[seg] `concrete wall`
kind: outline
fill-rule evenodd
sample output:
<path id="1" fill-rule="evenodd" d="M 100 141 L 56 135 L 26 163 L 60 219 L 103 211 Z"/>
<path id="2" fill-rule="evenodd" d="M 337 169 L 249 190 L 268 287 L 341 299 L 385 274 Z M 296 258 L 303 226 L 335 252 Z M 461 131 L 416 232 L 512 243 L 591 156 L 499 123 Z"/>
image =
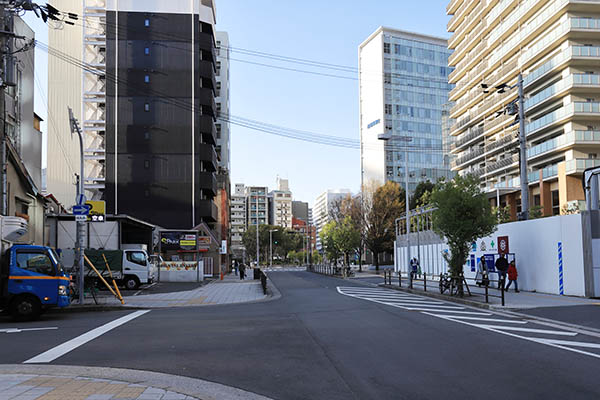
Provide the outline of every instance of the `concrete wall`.
<path id="1" fill-rule="evenodd" d="M 484 254 L 498 254 L 497 244 L 499 236 L 509 236 L 509 252 L 515 254 L 518 276 L 519 288 L 530 291 L 578 296 L 585 296 L 584 250 L 581 215 L 576 214 L 503 224 L 499 226 L 497 231 L 489 237 L 477 240 L 476 250 L 471 252 L 476 260 Z M 447 245 L 429 233 L 429 239 L 425 239 L 428 233 L 421 233 L 422 241 L 420 262 L 423 272 L 438 274 L 447 270 L 442 254 L 447 249 Z M 397 244 L 395 264 L 396 270 L 406 271 L 406 243 L 401 237 Z M 563 273 L 561 291 L 559 268 L 559 244 L 561 244 Z M 474 278 L 476 273 L 471 270 L 470 260 L 464 268 L 466 278 Z M 418 247 L 411 245 L 411 257 L 416 256 Z M 416 244 L 416 236 L 414 233 L 411 237 L 411 244 Z M 491 279 L 497 279 L 495 273 Z"/>

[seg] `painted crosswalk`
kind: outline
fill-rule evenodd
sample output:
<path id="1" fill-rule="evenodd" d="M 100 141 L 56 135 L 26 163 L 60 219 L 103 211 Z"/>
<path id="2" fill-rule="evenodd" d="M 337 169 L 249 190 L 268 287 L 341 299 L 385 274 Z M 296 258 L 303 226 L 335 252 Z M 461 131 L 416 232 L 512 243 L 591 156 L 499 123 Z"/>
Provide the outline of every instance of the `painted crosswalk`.
<path id="1" fill-rule="evenodd" d="M 517 338 L 593 357 L 600 359 L 600 337 L 593 337 L 563 328 L 559 326 L 540 325 L 532 321 L 523 320 L 483 310 L 479 310 L 440 300 L 382 288 L 354 287 L 337 287 L 337 291 L 343 295 L 405 310 L 419 312 L 426 315 Z M 564 340 L 568 338 L 578 340 Z"/>

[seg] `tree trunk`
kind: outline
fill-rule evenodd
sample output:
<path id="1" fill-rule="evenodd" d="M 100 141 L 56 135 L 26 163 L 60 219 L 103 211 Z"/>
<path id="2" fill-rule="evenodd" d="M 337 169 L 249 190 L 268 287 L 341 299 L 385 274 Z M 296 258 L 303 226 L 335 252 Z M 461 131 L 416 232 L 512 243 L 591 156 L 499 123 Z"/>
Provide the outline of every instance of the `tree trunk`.
<path id="1" fill-rule="evenodd" d="M 379 271 L 379 265 L 378 252 L 376 253 L 374 252 L 373 254 L 375 266 L 376 268 L 376 273 L 380 272 Z"/>
<path id="2" fill-rule="evenodd" d="M 362 256 L 363 252 L 361 251 L 358 252 L 359 262 L 359 272 L 362 272 Z"/>

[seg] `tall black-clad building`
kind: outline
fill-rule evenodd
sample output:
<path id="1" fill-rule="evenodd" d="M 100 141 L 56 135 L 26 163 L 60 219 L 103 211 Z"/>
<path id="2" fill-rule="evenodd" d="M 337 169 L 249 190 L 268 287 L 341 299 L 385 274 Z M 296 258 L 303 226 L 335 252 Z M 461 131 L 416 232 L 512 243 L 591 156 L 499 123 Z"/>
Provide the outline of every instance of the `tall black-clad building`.
<path id="1" fill-rule="evenodd" d="M 213 200 L 217 191 L 216 171 L 217 165 L 215 124 L 217 113 L 215 101 L 216 87 L 216 61 L 214 27 L 215 13 L 212 0 L 109 0 L 107 4 L 106 53 L 106 186 L 104 195 L 108 213 L 127 214 L 169 229 L 190 229 L 203 222 L 211 224 L 217 220 L 217 208 Z"/>

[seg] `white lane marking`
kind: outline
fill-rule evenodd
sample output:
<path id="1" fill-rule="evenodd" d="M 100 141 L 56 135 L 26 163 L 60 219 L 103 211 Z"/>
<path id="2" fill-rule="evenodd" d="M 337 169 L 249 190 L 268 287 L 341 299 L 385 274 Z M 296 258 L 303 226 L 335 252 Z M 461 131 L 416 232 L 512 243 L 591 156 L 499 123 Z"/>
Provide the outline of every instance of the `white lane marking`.
<path id="1" fill-rule="evenodd" d="M 566 336 L 575 336 L 578 334 L 575 332 L 559 331 L 547 330 L 528 328 L 515 327 L 511 326 L 502 326 L 482 324 L 478 324 L 479 327 L 504 330 L 535 333 L 542 334 L 548 334 Z"/>
<path id="2" fill-rule="evenodd" d="M 137 311 L 103 325 L 66 342 L 32 358 L 23 362 L 25 363 L 49 363 L 96 338 L 140 316 L 150 312 L 150 310 L 140 310 L 142 311 Z"/>
<path id="3" fill-rule="evenodd" d="M 438 309 L 413 308 L 406 308 L 407 310 L 416 311 L 422 311 L 426 314 L 428 314 L 431 312 L 441 312 L 454 313 L 474 315 L 489 316 L 493 315 L 491 313 L 479 312 L 450 310 Z M 445 315 L 441 315 L 429 314 L 431 315 L 437 316 L 441 318 L 450 319 L 449 317 Z M 454 321 L 457 322 L 463 322 L 461 321 Z"/>
<path id="4" fill-rule="evenodd" d="M 41 328 L 16 328 L 0 329 L 0 333 L 8 333 L 6 334 L 13 333 L 18 333 L 28 331 L 52 330 L 56 330 L 59 328 L 57 327 L 43 327 Z"/>
<path id="5" fill-rule="evenodd" d="M 464 316 L 447 316 L 448 319 L 460 319 L 473 320 L 477 320 L 489 322 L 513 323 L 516 324 L 525 324 L 529 323 L 527 321 L 517 320 L 505 320 L 501 319 L 485 318 L 474 317 Z"/>
<path id="6" fill-rule="evenodd" d="M 537 339 L 541 342 L 546 342 L 554 344 L 559 345 L 582 347 L 593 348 L 600 349 L 600 344 L 585 342 L 581 342 L 569 341 L 561 340 L 549 339 L 539 338 L 541 339 Z"/>
<path id="7" fill-rule="evenodd" d="M 561 349 L 589 356 L 600 359 L 600 355 L 568 347 L 561 344 L 571 343 L 567 341 L 539 338 L 533 338 L 520 335 L 471 323 L 464 321 L 454 320 L 448 316 L 441 315 L 437 315 L 432 313 L 426 312 L 422 312 L 425 314 L 459 323 L 482 329 L 494 332 L 500 334 L 517 338 L 537 343 L 542 344 Z M 570 342 L 572 343 L 582 343 L 584 342 Z"/>
<path id="8" fill-rule="evenodd" d="M 429 307 L 438 309 L 455 310 L 464 310 L 464 307 L 449 306 L 434 304 L 419 303 L 415 303 L 401 302 L 402 303 L 394 302 L 386 302 L 388 303 L 383 303 L 386 304 L 391 305 L 397 307 Z"/>

